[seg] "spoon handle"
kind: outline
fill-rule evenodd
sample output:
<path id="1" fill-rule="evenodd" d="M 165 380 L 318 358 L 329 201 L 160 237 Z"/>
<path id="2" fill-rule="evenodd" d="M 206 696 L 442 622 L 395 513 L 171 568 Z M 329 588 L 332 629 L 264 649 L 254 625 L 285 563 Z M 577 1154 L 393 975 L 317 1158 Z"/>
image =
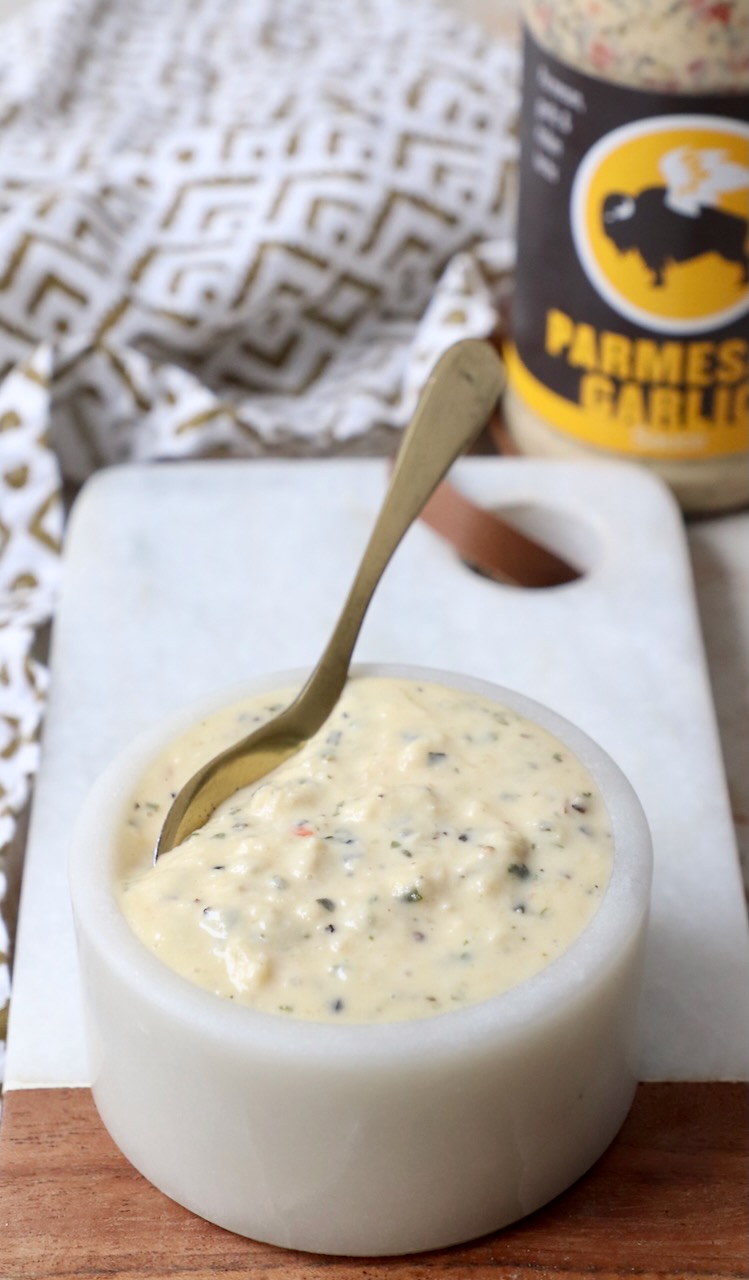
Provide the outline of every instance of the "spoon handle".
<path id="1" fill-rule="evenodd" d="M 236 791 L 257 781 L 291 756 L 326 721 L 344 686 L 353 649 L 372 594 L 397 545 L 458 455 L 476 438 L 495 406 L 504 382 L 503 366 L 494 348 L 484 341 L 467 340 L 454 345 L 438 363 L 429 380 L 401 444 L 386 497 L 337 625 L 319 662 L 296 700 L 281 714 L 205 764 L 179 791 L 166 817 L 155 850 L 154 861 L 204 824 L 218 805 Z"/>
<path id="2" fill-rule="evenodd" d="M 359 568 L 326 649 L 293 706 L 297 724 L 301 721 L 308 736 L 319 728 L 343 689 L 355 643 L 375 588 L 397 546 L 457 457 L 473 442 L 490 417 L 504 385 L 504 369 L 497 352 L 487 341 L 468 339 L 455 344 L 441 357 L 428 381 L 401 444 L 384 501 Z"/>

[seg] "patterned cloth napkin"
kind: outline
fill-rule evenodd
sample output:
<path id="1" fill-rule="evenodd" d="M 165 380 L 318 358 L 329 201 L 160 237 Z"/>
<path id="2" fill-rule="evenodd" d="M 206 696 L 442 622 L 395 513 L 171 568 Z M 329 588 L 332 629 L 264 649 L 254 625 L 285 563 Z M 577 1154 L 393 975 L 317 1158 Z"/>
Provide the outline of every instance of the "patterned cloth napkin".
<path id="1" fill-rule="evenodd" d="M 64 481 L 78 484 L 101 465 L 144 459 L 385 451 L 410 414 L 420 387 L 438 355 L 458 338 L 491 333 L 511 266 L 518 74 L 516 50 L 425 0 L 169 0 L 36 0 L 0 28 L 0 897 L 3 893 L 3 860 L 36 769 L 46 673 L 33 656 L 35 632 L 52 615 L 59 573 Z M 0 1077 L 9 944 L 0 919 Z"/>

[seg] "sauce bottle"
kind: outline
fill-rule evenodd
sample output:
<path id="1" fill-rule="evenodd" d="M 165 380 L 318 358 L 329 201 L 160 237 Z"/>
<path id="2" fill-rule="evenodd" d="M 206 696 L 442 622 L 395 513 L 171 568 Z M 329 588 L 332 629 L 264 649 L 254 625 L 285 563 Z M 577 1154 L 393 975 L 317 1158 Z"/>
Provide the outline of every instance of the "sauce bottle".
<path id="1" fill-rule="evenodd" d="M 747 366 L 749 327 L 747 227 L 749 212 L 749 6 L 746 0 L 526 0 L 524 7 L 524 75 L 518 253 L 505 415 L 510 432 L 521 452 L 552 456 L 616 457 L 643 462 L 664 477 L 687 512 L 720 511 L 749 501 Z"/>

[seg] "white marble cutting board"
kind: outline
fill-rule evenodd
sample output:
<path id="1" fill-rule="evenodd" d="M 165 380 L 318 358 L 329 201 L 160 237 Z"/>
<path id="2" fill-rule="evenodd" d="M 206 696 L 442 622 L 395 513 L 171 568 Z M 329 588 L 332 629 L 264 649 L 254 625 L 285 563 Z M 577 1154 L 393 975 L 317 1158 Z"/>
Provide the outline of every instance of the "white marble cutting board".
<path id="1" fill-rule="evenodd" d="M 656 871 L 640 1048 L 640 1075 L 645 1080 L 749 1078 L 749 940 L 732 828 L 681 520 L 666 490 L 642 471 L 618 465 L 475 459 L 460 463 L 455 475 L 463 491 L 488 506 L 542 505 L 562 540 L 578 548 L 592 569 L 580 582 L 556 590 L 527 591 L 496 585 L 465 569 L 448 545 L 421 524 L 410 531 L 378 591 L 355 656 L 455 669 L 514 687 L 575 720 L 615 757 L 639 792 L 653 829 Z M 385 464 L 377 460 L 220 462 L 117 468 L 96 475 L 77 502 L 67 539 L 63 591 L 54 634 L 51 695 L 27 854 L 11 1010 L 6 1089 L 88 1084 L 66 875 L 69 832 L 84 792 L 104 765 L 137 731 L 203 694 L 262 672 L 313 663 L 326 640 L 373 522 L 386 483 Z"/>

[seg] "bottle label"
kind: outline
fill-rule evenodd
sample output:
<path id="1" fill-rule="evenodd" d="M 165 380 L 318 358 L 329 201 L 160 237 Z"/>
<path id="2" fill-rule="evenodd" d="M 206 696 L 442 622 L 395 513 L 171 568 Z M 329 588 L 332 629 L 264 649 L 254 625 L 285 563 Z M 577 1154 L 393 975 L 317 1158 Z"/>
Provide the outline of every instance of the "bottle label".
<path id="1" fill-rule="evenodd" d="M 643 457 L 685 459 L 740 453 L 749 447 L 747 376 L 749 348 L 749 292 L 747 245 L 749 214 L 749 98 L 740 96 L 664 95 L 613 85 L 575 71 L 538 48 L 526 32 L 517 272 L 511 342 L 507 355 L 509 380 L 521 398 L 555 429 L 590 444 Z"/>

